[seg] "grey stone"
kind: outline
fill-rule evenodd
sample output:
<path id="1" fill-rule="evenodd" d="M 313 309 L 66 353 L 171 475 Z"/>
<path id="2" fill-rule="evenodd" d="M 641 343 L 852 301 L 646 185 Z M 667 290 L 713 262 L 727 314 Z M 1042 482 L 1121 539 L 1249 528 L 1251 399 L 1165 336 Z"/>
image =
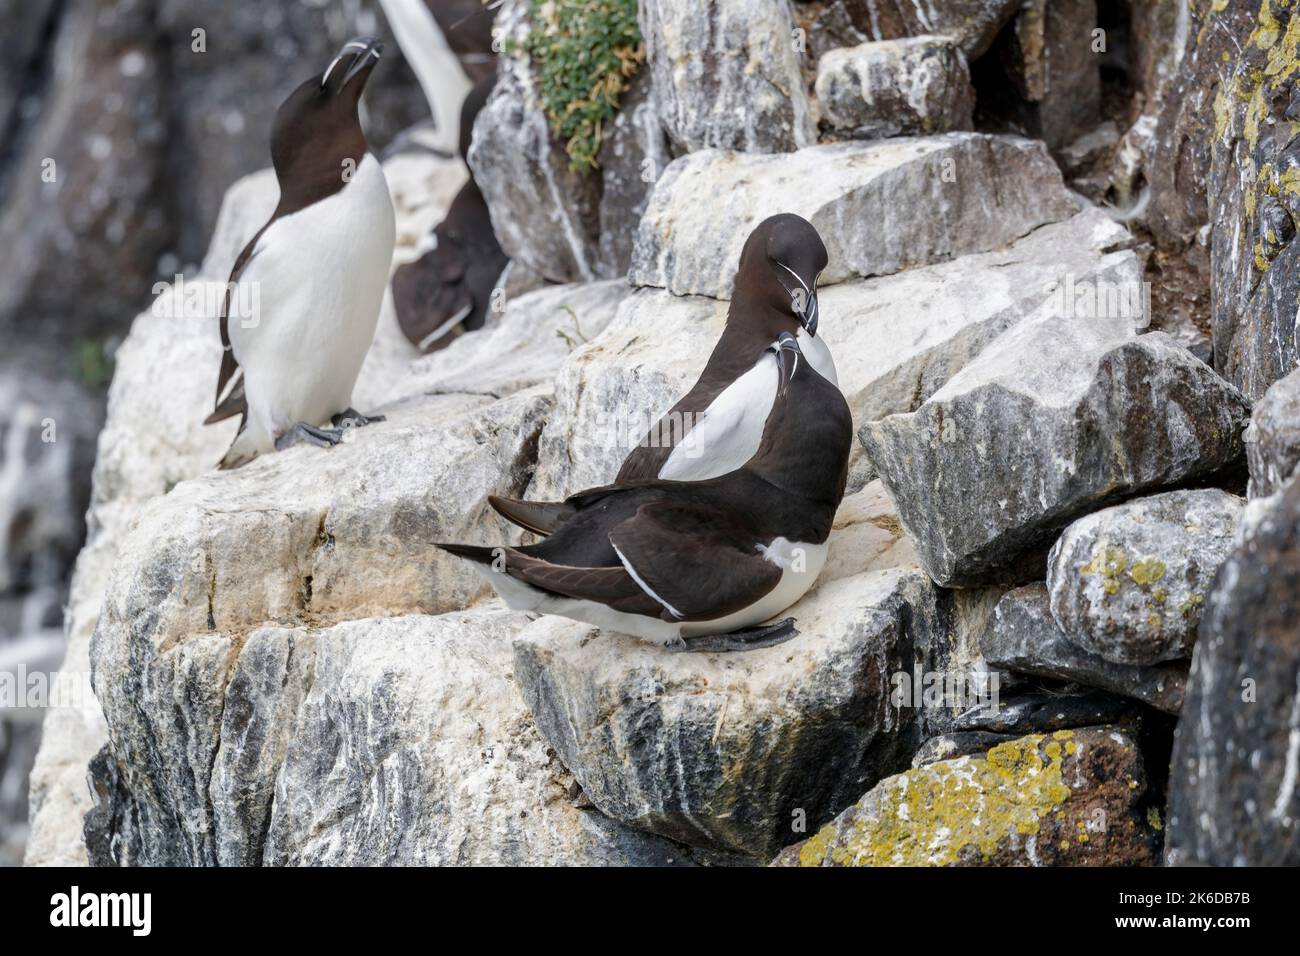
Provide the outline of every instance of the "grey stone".
<path id="1" fill-rule="evenodd" d="M 788 0 L 641 0 L 637 11 L 662 126 L 678 151 L 689 152 L 709 148 L 735 149 L 747 152 L 782 152 L 798 148 L 816 141 L 794 35 L 794 21 Z"/>
<path id="2" fill-rule="evenodd" d="M 800 214 L 817 228 L 827 248 L 830 261 L 820 280 L 825 287 L 854 276 L 880 275 L 1003 246 L 1043 224 L 1066 218 L 1078 210 L 1062 184 L 1060 173 L 1041 144 L 1017 138 L 960 132 L 929 137 L 827 144 L 775 156 L 704 150 L 676 159 L 656 185 L 638 231 L 629 277 L 635 285 L 663 287 L 676 294 L 699 294 L 728 299 L 743 242 L 760 221 L 781 211 Z"/>
<path id="3" fill-rule="evenodd" d="M 995 746 L 1015 739 L 1015 735 L 984 731 L 966 731 L 939 735 L 931 738 L 912 756 L 911 767 L 917 768 L 943 761 L 965 756 L 985 754 Z"/>
<path id="4" fill-rule="evenodd" d="M 1114 663 L 1082 649 L 1068 638 L 1052 617 L 1046 584 L 1037 583 L 1011 590 L 998 602 L 993 623 L 980 639 L 981 652 L 989 665 L 1017 672 L 1074 682 L 1136 699 L 1166 712 L 1177 714 L 1181 708 L 1187 675 L 1187 666 L 1181 663 L 1141 666 Z"/>
<path id="5" fill-rule="evenodd" d="M 1254 498 L 1267 497 L 1280 490 L 1292 475 L 1300 461 L 1300 371 L 1295 371 L 1276 381 L 1254 405 L 1245 439 L 1250 476 L 1249 497 Z"/>
<path id="6" fill-rule="evenodd" d="M 1273 497 L 1250 503 L 1237 546 L 1222 567 L 1202 617 L 1185 705 L 1176 731 L 1169 786 L 1167 862 L 1172 865 L 1294 866 L 1300 863 L 1300 790 L 1297 786 L 1297 768 L 1300 764 L 1300 647 L 1297 598 L 1300 593 L 1300 483 L 1292 481 Z"/>
<path id="7" fill-rule="evenodd" d="M 1242 513 L 1243 499 L 1218 489 L 1169 492 L 1140 498 L 1084 516 L 1066 528 L 1048 557 L 1047 583 L 1053 616 L 1071 642 L 1113 663 L 1143 665 L 1190 657 L 1201 612 L 1217 570 L 1229 554 Z"/>
<path id="8" fill-rule="evenodd" d="M 1068 321 L 1050 310 L 1011 329 L 932 395 L 917 411 L 865 423 L 859 433 L 869 458 L 892 494 L 925 567 L 938 583 L 947 586 L 999 581 L 1020 583 L 1042 573 L 1042 554 L 1058 530 L 1079 515 L 1118 498 L 1208 474 L 1237 463 L 1243 454 L 1241 435 L 1248 409 L 1244 396 L 1161 332 L 1131 338 L 1123 321 L 1097 317 Z"/>
<path id="9" fill-rule="evenodd" d="M 977 59 L 989 49 L 998 33 L 1021 5 L 1021 0 L 944 0 L 940 3 L 915 3 L 910 0 L 829 0 L 818 13 L 817 21 L 826 20 L 836 28 L 832 35 L 839 41 L 836 45 L 850 45 L 868 40 L 885 40 L 934 34 L 952 36 L 970 61 Z"/>
<path id="10" fill-rule="evenodd" d="M 658 647 L 559 618 L 545 617 L 524 631 L 515 642 L 515 673 L 538 727 L 599 810 L 628 825 L 693 845 L 716 847 L 765 860 L 797 836 L 796 822 L 813 826 L 829 818 L 877 780 L 902 764 L 916 747 L 920 724 L 916 708 L 893 706 L 887 690 L 893 673 L 911 669 L 913 648 L 946 639 L 945 620 L 934 588 L 919 570 L 894 569 L 868 572 L 824 583 L 789 610 L 801 634 L 789 642 L 740 654 L 665 653 Z"/>
<path id="11" fill-rule="evenodd" d="M 999 744 L 985 755 L 960 757 L 915 768 L 886 779 L 811 838 L 784 851 L 773 863 L 782 866 L 959 866 L 1154 865 L 1158 833 L 1142 812 L 1148 784 L 1142 754 L 1132 737 L 1117 730 L 1093 727 L 1072 731 L 1022 737 Z"/>
<path id="12" fill-rule="evenodd" d="M 876 42 L 829 51 L 818 60 L 816 87 L 822 122 L 838 135 L 857 138 L 887 137 L 903 134 L 926 134 L 971 129 L 975 95 L 965 58 L 948 37 L 925 36 L 900 40 Z"/>

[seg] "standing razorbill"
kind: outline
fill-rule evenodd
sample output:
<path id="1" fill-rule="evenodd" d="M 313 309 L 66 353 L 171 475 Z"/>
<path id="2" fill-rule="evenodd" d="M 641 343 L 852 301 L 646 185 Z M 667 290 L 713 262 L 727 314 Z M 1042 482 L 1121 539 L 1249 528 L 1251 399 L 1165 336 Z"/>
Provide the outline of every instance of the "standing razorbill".
<path id="1" fill-rule="evenodd" d="M 736 379 L 752 379 L 751 395 L 770 390 L 772 398 L 755 454 L 743 465 L 721 476 L 696 481 L 650 480 L 585 491 L 559 505 L 567 515 L 541 543 L 514 548 L 440 544 L 440 548 L 473 561 L 511 608 L 560 615 L 655 642 L 688 649 L 731 650 L 771 645 L 794 635 L 793 620 L 756 628 L 785 610 L 810 589 L 824 565 L 833 518 L 843 496 L 852 437 L 851 415 L 839 388 L 801 355 L 796 335 L 784 330 L 750 352 L 748 366 Z"/>
<path id="2" fill-rule="evenodd" d="M 358 100 L 383 47 L 375 38 L 351 39 L 323 71 L 298 87 L 278 109 L 271 135 L 271 154 L 281 194 L 277 209 L 235 260 L 221 316 L 221 339 L 224 351 L 217 387 L 216 406 L 205 425 L 241 415 L 240 429 L 219 467 L 236 468 L 260 454 L 304 441 L 327 447 L 341 442 L 345 428 L 382 420 L 382 416 L 365 417 L 351 408 L 352 390 L 375 332 L 395 242 L 395 217 L 385 176 L 377 159 L 369 152 L 358 118 Z M 231 315 L 231 303 L 251 303 L 245 314 Z"/>
<path id="3" fill-rule="evenodd" d="M 741 466 L 755 454 L 776 395 L 774 379 L 754 368 L 754 356 L 784 333 L 794 336 L 802 356 L 830 383 L 837 384 L 835 364 L 822 338 L 817 336 L 818 321 L 817 280 L 828 261 L 826 249 L 816 229 L 803 218 L 789 213 L 768 217 L 753 230 L 743 247 L 724 330 L 698 380 L 627 456 L 613 484 L 620 485 L 652 479 L 694 481 L 717 477 Z M 537 503 L 490 496 L 490 504 L 507 519 L 537 534 L 549 534 L 572 513 L 565 503 Z"/>

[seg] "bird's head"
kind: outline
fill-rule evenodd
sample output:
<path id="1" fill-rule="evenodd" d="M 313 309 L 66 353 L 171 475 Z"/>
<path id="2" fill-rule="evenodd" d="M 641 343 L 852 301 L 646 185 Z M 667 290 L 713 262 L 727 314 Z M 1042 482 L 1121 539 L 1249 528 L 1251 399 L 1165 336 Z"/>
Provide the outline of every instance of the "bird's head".
<path id="1" fill-rule="evenodd" d="M 779 316 L 777 333 L 784 330 L 795 334 L 800 326 L 810 335 L 816 335 L 818 321 L 817 280 L 828 261 L 827 251 L 816 229 L 806 220 L 795 214 L 784 213 L 767 218 L 753 230 L 743 249 L 733 298 L 742 300 L 746 311 L 760 306 Z"/>
<path id="2" fill-rule="evenodd" d="M 338 174 L 341 180 L 346 172 L 346 159 L 358 165 L 367 149 L 358 114 L 358 103 L 369 78 L 384 49 L 378 38 L 363 37 L 353 39 L 344 44 L 322 71 L 299 85 L 279 107 L 272 127 L 271 147 L 273 163 L 281 182 L 293 171 Z"/>

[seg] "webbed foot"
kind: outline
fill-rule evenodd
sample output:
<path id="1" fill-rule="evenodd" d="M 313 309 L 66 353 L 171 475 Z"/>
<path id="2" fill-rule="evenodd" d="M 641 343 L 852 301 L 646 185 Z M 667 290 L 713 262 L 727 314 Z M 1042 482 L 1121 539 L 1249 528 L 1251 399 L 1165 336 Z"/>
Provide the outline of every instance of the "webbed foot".
<path id="1" fill-rule="evenodd" d="M 791 617 L 769 625 L 736 631 L 727 634 L 705 635 L 683 639 L 675 644 L 668 645 L 669 650 L 675 652 L 725 652 L 742 651 L 778 645 L 796 637 L 799 633 L 795 627 L 795 619 Z"/>
<path id="2" fill-rule="evenodd" d="M 324 429 L 302 422 L 298 422 L 282 435 L 275 439 L 274 445 L 279 452 L 299 443 L 304 442 L 321 447 L 332 447 L 340 443 L 343 439 L 343 431 L 339 429 Z"/>
<path id="3" fill-rule="evenodd" d="M 331 421 L 336 428 L 344 428 L 361 427 L 371 424 L 385 421 L 386 417 L 382 415 L 365 416 L 350 407 L 342 412 L 332 416 Z"/>

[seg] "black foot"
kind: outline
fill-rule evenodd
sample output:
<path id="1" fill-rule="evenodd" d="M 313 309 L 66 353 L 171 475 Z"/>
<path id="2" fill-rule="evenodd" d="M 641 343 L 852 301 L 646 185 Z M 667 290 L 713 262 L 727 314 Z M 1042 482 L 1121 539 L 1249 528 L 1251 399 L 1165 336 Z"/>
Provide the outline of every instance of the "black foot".
<path id="1" fill-rule="evenodd" d="M 676 644 L 668 645 L 669 650 L 675 652 L 723 652 L 742 651 L 774 646 L 798 636 L 794 618 L 787 618 L 774 624 L 717 635 L 706 635 L 684 639 Z"/>
<path id="2" fill-rule="evenodd" d="M 353 409 L 349 408 L 338 414 L 332 416 L 331 421 L 336 428 L 346 428 L 361 427 L 371 424 L 385 421 L 386 417 L 382 415 L 365 416 Z"/>
<path id="3" fill-rule="evenodd" d="M 304 422 L 299 422 L 274 441 L 277 451 L 282 451 L 299 443 L 304 442 L 321 447 L 331 447 L 340 443 L 343 438 L 343 431 L 339 429 L 325 429 L 310 425 Z"/>

